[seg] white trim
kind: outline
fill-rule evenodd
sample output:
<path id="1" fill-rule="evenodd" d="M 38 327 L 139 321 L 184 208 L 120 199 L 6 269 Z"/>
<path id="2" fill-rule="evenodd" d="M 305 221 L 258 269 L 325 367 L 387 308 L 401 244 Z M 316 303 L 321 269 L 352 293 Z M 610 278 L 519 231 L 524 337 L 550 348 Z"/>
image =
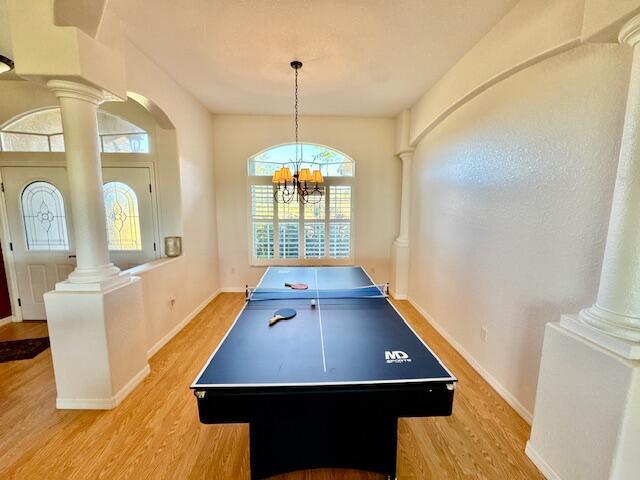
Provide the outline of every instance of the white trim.
<path id="1" fill-rule="evenodd" d="M 152 357 L 175 336 L 212 301 L 218 296 L 222 289 L 219 289 L 209 296 L 202 302 L 198 306 L 173 328 L 150 348 L 147 352 L 147 358 L 149 359 Z"/>
<path id="2" fill-rule="evenodd" d="M 0 319 L 0 326 L 3 326 L 13 322 L 14 320 L 13 314 L 4 318 Z"/>
<path id="3" fill-rule="evenodd" d="M 61 409 L 103 410 L 113 409 L 121 403 L 151 372 L 148 364 L 139 372 L 111 398 L 88 398 L 90 399 L 62 398 L 58 397 L 56 400 L 56 408 Z"/>
<path id="4" fill-rule="evenodd" d="M 450 383 L 457 382 L 457 378 L 453 375 L 437 356 L 417 333 L 413 329 L 387 297 L 387 301 L 408 327 L 434 357 L 448 374 L 450 377 L 434 377 L 414 379 L 386 380 L 358 381 L 330 382 L 278 383 L 228 384 L 198 384 L 197 381 L 202 375 L 244 311 L 248 303 L 246 302 L 221 340 L 189 388 L 195 389 L 202 388 L 273 387 L 314 386 L 366 385 L 389 384 L 409 384 L 427 382 Z M 257 286 L 259 286 L 262 282 L 267 273 L 272 267 L 268 267 L 264 272 Z M 363 267 L 356 267 L 361 269 L 367 276 L 372 284 L 376 284 Z"/>
<path id="5" fill-rule="evenodd" d="M 193 383 L 190 388 L 194 389 L 203 388 L 236 388 L 259 387 L 304 387 L 327 386 L 375 385 L 382 384 L 408 384 L 432 382 L 443 383 L 452 383 L 458 380 L 454 378 L 440 377 L 428 377 L 430 378 L 408 379 L 395 380 L 353 381 L 327 382 L 271 383 L 233 384 L 201 384 Z"/>
<path id="6" fill-rule="evenodd" d="M 547 480 L 561 480 L 561 478 L 553 469 L 540 455 L 533 447 L 530 441 L 527 441 L 525 449 L 525 453 L 538 469 Z"/>
<path id="7" fill-rule="evenodd" d="M 247 290 L 246 289 L 245 287 L 222 287 L 221 289 L 220 287 L 220 292 L 229 293 L 243 293 Z"/>
<path id="8" fill-rule="evenodd" d="M 521 417 L 531 426 L 533 417 L 532 413 L 518 401 L 514 395 L 508 390 L 495 378 L 481 366 L 479 362 L 436 321 L 434 320 L 432 316 L 417 303 L 413 298 L 409 297 L 408 301 L 426 320 L 469 364 Z"/>
<path id="9" fill-rule="evenodd" d="M 393 290 L 391 290 L 390 293 L 393 298 L 397 300 L 408 300 L 408 296 L 405 294 L 398 294 Z"/>
<path id="10" fill-rule="evenodd" d="M 4 267 L 5 265 L 5 272 L 10 299 L 13 321 L 18 322 L 22 322 L 22 309 L 18 302 L 20 295 L 18 285 L 15 261 L 13 250 L 7 247 L 12 243 L 10 229 L 9 227 L 8 212 L 6 205 L 6 200 L 4 192 L 0 190 L 0 230 Z M 0 167 L 0 183 L 3 183 L 2 171 Z"/>

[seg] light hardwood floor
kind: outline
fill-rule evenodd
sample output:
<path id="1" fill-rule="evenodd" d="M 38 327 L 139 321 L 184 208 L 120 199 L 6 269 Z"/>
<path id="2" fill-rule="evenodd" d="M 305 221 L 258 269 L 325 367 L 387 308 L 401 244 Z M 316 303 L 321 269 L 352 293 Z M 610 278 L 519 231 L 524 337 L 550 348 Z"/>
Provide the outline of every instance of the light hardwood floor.
<path id="1" fill-rule="evenodd" d="M 43 479 L 249 479 L 248 425 L 202 425 L 198 422 L 196 403 L 188 387 L 243 305 L 243 294 L 221 294 L 150 361 L 152 374 L 114 411 L 60 411 L 55 409 L 55 386 L 49 349 L 34 359 L 0 364 L 0 479 Z M 502 480 L 543 478 L 523 452 L 530 428 L 501 398 L 407 302 L 395 302 L 401 312 L 459 379 L 452 417 L 403 419 L 399 424 L 398 479 L 479 479 Z M 379 475 L 339 470 L 315 470 L 279 476 L 278 480 L 380 479 Z M 46 335 L 46 323 L 10 324 L 0 328 L 0 340 Z"/>

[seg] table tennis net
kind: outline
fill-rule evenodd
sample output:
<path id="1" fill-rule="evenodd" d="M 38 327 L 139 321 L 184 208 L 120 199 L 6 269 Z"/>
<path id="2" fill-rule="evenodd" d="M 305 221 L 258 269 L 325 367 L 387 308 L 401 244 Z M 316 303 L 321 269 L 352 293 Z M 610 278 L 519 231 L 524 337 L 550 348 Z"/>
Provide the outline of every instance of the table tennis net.
<path id="1" fill-rule="evenodd" d="M 319 289 L 311 288 L 304 290 L 296 290 L 289 288 L 269 288 L 263 287 L 247 288 L 246 294 L 249 301 L 273 300 L 286 299 L 332 299 L 387 298 L 388 285 L 384 284 L 376 285 L 371 285 L 349 288 Z"/>

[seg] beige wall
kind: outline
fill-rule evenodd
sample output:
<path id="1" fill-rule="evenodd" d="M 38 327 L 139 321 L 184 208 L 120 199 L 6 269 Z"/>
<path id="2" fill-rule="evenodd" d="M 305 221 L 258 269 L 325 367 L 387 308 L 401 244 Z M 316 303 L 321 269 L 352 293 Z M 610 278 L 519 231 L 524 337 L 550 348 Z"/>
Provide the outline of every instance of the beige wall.
<path id="1" fill-rule="evenodd" d="M 630 56 L 627 49 L 614 45 L 589 45 L 553 57 L 501 81 L 450 115 L 418 144 L 414 163 L 412 192 L 410 299 L 436 322 L 449 338 L 527 419 L 533 409 L 544 323 L 557 321 L 562 313 L 573 312 L 593 302 L 597 290 L 616 168 L 628 79 Z M 487 327 L 487 339 L 482 341 L 481 328 Z"/>
<path id="2" fill-rule="evenodd" d="M 354 243 L 355 263 L 362 265 L 380 282 L 389 281 L 389 255 L 391 244 L 397 234 L 400 188 L 400 161 L 394 157 L 395 124 L 393 119 L 334 117 L 302 117 L 301 122 L 301 139 L 307 142 L 323 144 L 344 152 L 354 159 L 356 175 L 354 190 Z M 257 283 L 265 268 L 249 266 L 247 159 L 265 148 L 292 141 L 293 123 L 290 116 L 213 115 L 214 158 L 215 162 L 221 281 L 222 288 L 236 288 Z"/>
<path id="3" fill-rule="evenodd" d="M 124 54 L 127 76 L 127 89 L 145 97 L 165 113 L 175 127 L 179 162 L 179 168 L 173 174 L 180 177 L 182 226 L 184 257 L 183 261 L 174 263 L 162 269 L 162 276 L 182 279 L 178 290 L 170 288 L 159 291 L 156 299 L 161 308 L 154 310 L 157 315 L 163 315 L 170 319 L 162 324 L 169 329 L 177 319 L 186 319 L 219 289 L 217 233 L 213 159 L 213 145 L 211 131 L 211 118 L 209 112 L 159 67 L 127 40 L 119 36 L 109 37 L 109 24 L 101 26 L 104 41 L 111 41 Z M 171 300 L 175 296 L 175 304 L 171 308 Z M 113 19 L 106 18 L 107 23 Z M 158 330 L 157 335 L 163 334 Z"/>

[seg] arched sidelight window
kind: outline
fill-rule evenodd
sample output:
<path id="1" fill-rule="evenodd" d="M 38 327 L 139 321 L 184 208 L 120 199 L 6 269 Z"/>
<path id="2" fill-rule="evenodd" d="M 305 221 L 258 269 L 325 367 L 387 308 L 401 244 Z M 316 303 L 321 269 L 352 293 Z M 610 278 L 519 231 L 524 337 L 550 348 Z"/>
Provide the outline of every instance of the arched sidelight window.
<path id="1" fill-rule="evenodd" d="M 61 113 L 58 107 L 39 110 L 28 113 L 10 122 L 0 129 L 0 151 L 27 152 L 61 152 L 65 151 Z M 97 114 L 98 128 L 101 151 L 107 153 L 149 153 L 149 140 L 147 132 L 139 127 L 117 116 L 100 109 Z"/>
<path id="2" fill-rule="evenodd" d="M 305 259 L 313 260 L 328 259 L 347 261 L 352 258 L 352 235 L 353 205 L 352 184 L 355 171 L 353 160 L 343 153 L 325 146 L 310 144 L 302 144 L 302 164 L 300 168 L 320 169 L 324 177 L 323 200 L 319 203 L 302 205 L 294 202 L 287 204 L 277 203 L 274 198 L 274 189 L 271 179 L 274 172 L 284 165 L 294 171 L 295 144 L 285 144 L 268 149 L 248 159 L 248 174 L 250 182 L 252 260 L 257 264 Z"/>
<path id="3" fill-rule="evenodd" d="M 28 250 L 50 251 L 55 250 L 68 250 L 69 246 L 63 197 L 58 189 L 50 183 L 42 181 L 35 181 L 25 187 L 21 195 L 21 205 L 27 245 Z"/>
<path id="4" fill-rule="evenodd" d="M 108 244 L 110 250 L 142 250 L 141 236 L 137 197 L 134 191 L 127 184 L 120 182 L 109 182 L 104 184 L 104 195 L 106 219 L 108 235 Z"/>

